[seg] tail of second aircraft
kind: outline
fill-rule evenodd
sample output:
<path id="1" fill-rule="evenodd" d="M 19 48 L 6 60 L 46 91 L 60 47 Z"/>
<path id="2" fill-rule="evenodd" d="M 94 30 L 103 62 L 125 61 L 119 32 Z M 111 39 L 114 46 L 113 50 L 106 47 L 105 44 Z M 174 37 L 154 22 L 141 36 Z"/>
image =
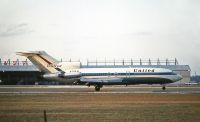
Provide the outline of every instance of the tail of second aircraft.
<path id="1" fill-rule="evenodd" d="M 56 68 L 54 67 L 52 67 L 58 63 L 58 61 L 49 55 L 44 51 L 31 51 L 29 52 L 18 52 L 15 54 L 27 57 L 38 69 L 45 73 L 53 73 L 57 72 Z"/>

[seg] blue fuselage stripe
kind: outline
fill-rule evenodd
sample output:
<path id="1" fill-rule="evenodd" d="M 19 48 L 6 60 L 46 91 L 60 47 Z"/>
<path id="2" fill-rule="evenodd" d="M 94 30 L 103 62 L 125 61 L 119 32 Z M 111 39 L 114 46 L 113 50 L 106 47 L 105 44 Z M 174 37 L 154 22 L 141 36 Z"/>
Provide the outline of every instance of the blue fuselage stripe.
<path id="1" fill-rule="evenodd" d="M 157 73 L 153 72 L 155 73 L 82 73 L 82 76 L 121 76 L 124 75 L 122 76 L 127 75 L 175 75 L 175 73 L 171 72 Z"/>

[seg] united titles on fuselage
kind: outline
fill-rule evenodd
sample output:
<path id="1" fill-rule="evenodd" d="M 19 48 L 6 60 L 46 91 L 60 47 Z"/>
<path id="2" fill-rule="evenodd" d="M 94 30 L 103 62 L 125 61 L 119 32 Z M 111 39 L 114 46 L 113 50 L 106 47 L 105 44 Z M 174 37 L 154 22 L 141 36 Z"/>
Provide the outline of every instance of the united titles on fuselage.
<path id="1" fill-rule="evenodd" d="M 133 69 L 134 72 L 155 72 L 155 69 Z"/>

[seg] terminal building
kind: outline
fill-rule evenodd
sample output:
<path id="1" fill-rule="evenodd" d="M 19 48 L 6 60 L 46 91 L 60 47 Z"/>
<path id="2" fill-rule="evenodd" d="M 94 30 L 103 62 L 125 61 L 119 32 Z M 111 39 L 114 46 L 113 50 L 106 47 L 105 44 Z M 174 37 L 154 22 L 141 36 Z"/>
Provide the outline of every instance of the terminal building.
<path id="1" fill-rule="evenodd" d="M 9 59 L 4 61 L 0 59 L 0 80 L 1 84 L 8 84 L 12 85 L 19 84 L 34 84 L 39 82 L 41 84 L 45 83 L 48 84 L 52 84 L 52 82 L 49 82 L 41 77 L 43 75 L 28 59 L 24 61 L 20 61 L 17 59 L 16 61 L 12 61 Z M 117 67 L 133 67 L 137 68 L 139 67 L 143 67 L 148 68 L 146 67 L 157 68 L 164 68 L 169 69 L 182 76 L 184 78 L 180 81 L 177 82 L 182 83 L 184 83 L 183 84 L 190 81 L 191 74 L 190 76 L 190 74 L 191 70 L 189 66 L 189 65 L 179 65 L 177 59 L 173 60 L 167 60 L 169 59 L 163 60 L 141 60 L 143 59 L 138 60 L 134 60 L 130 59 L 132 60 L 113 60 L 107 61 L 109 60 L 100 61 L 94 60 L 96 61 L 90 61 L 88 60 L 86 64 L 84 64 L 80 63 L 80 67 L 83 68 L 89 67 L 90 68 L 102 68 L 106 67 L 110 68 Z M 58 84 L 55 80 L 54 84 Z M 71 62 L 71 59 L 70 61 L 67 62 Z"/>

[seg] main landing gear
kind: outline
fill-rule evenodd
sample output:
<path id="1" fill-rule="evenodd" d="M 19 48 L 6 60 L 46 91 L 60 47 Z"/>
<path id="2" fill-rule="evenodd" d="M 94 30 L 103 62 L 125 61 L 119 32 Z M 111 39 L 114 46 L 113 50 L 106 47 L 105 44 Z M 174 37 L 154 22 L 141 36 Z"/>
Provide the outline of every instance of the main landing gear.
<path id="1" fill-rule="evenodd" d="M 100 88 L 104 87 L 101 85 L 95 85 L 95 91 L 100 91 Z"/>
<path id="2" fill-rule="evenodd" d="M 166 88 L 164 84 L 162 87 L 162 90 L 166 90 Z"/>

